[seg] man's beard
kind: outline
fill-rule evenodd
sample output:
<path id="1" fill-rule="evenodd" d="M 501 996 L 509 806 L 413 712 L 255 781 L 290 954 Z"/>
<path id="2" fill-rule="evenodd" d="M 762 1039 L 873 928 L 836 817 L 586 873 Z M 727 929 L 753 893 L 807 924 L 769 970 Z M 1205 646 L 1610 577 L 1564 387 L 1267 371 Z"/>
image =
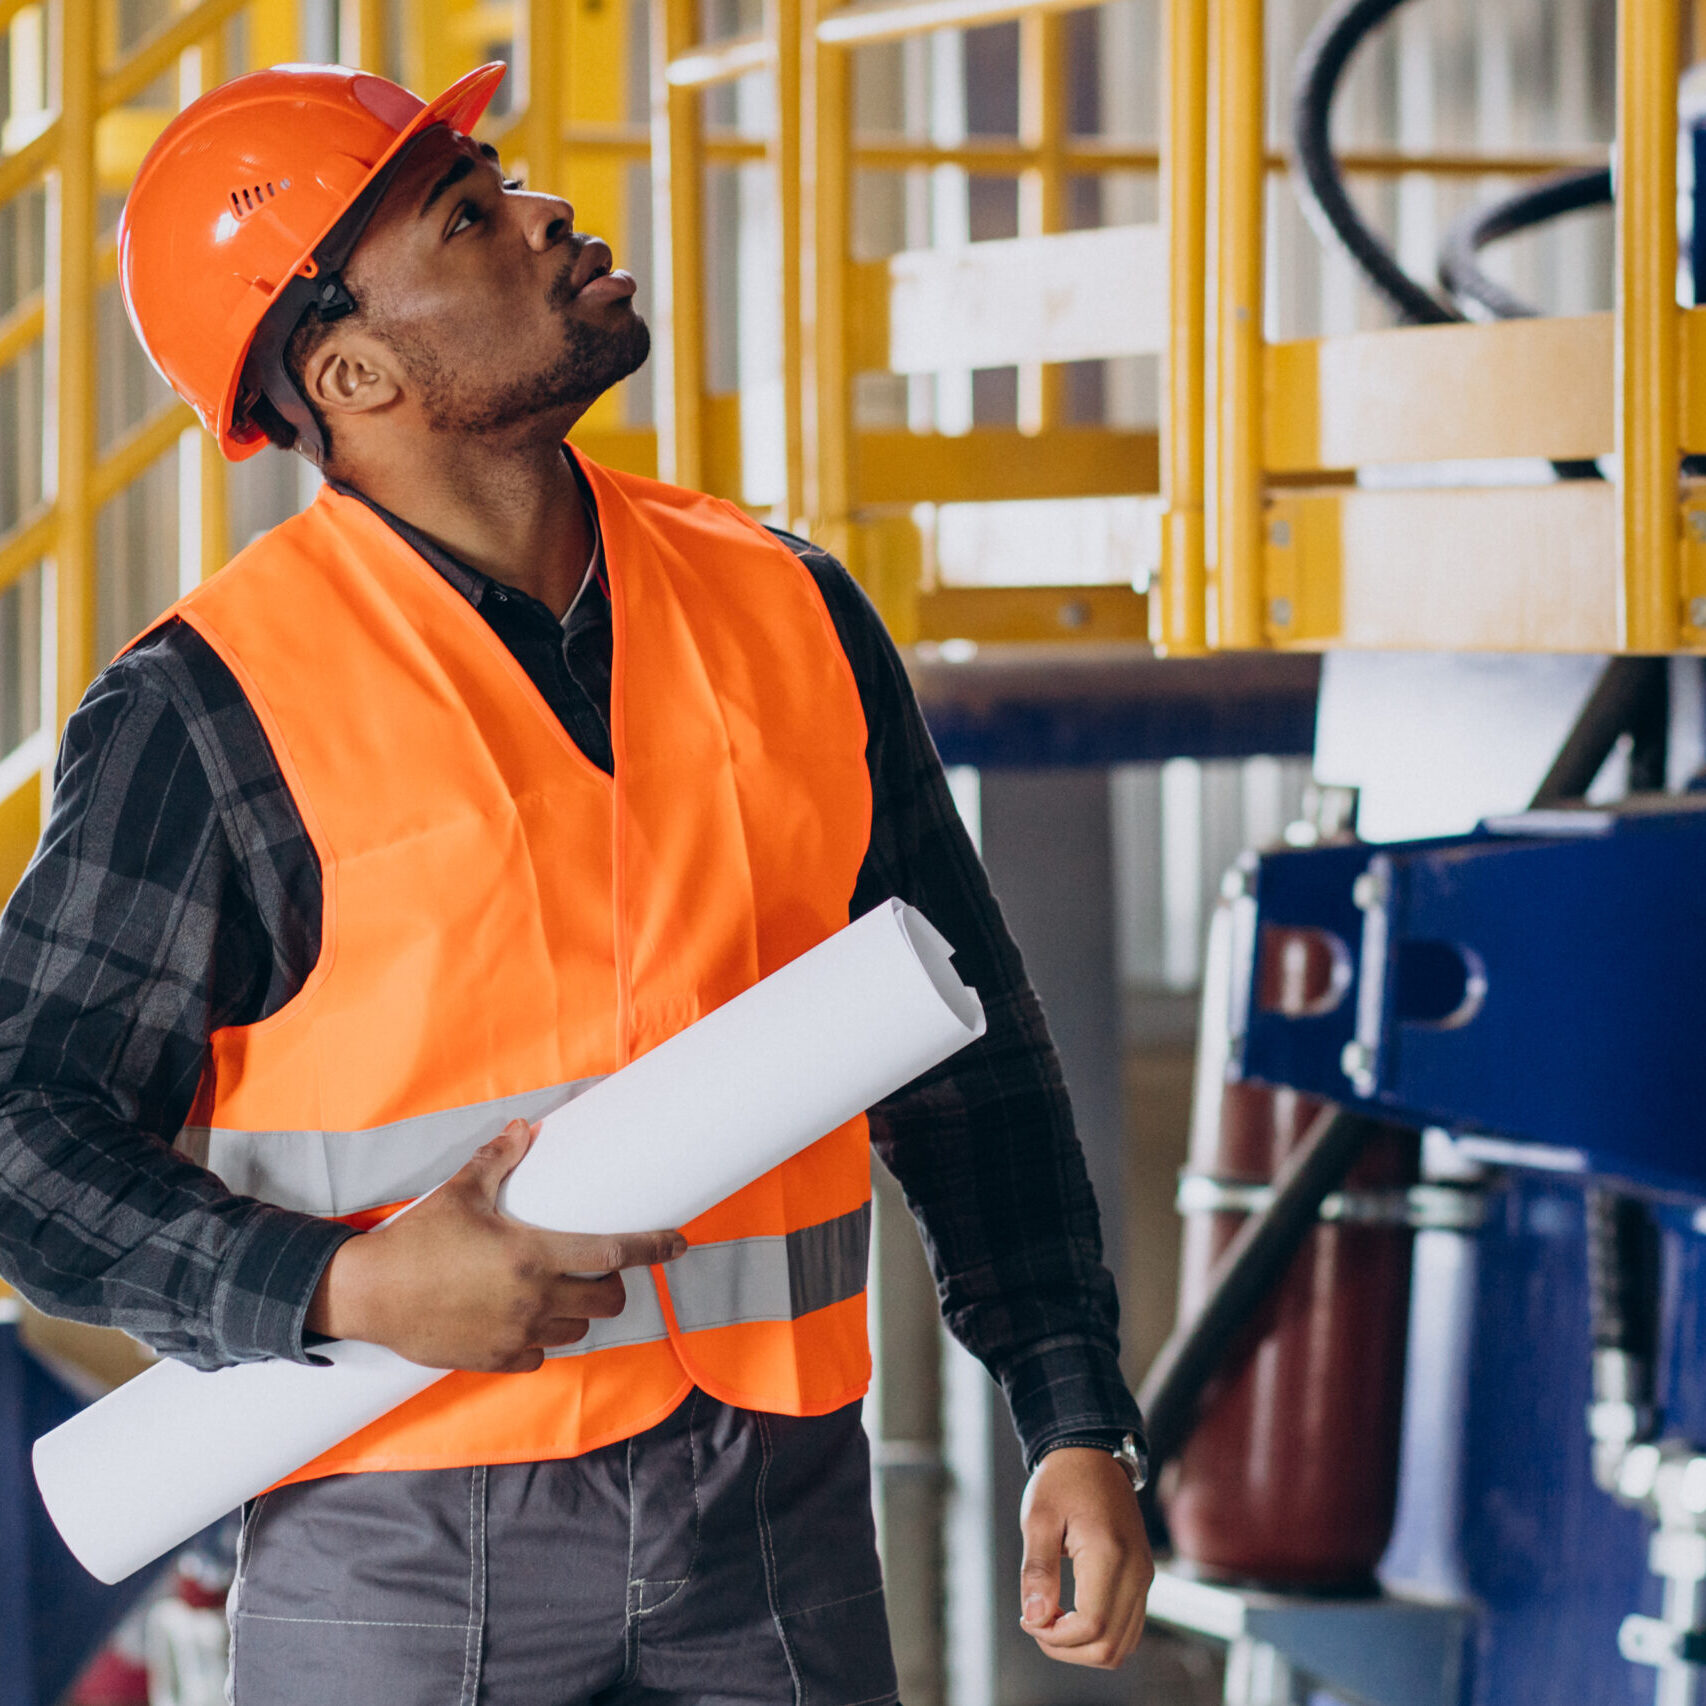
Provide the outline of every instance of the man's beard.
<path id="1" fill-rule="evenodd" d="M 419 394 L 428 426 L 436 432 L 485 436 L 570 407 L 584 408 L 643 364 L 649 353 L 651 335 L 644 319 L 632 311 L 618 317 L 614 325 L 595 326 L 572 316 L 573 293 L 568 287 L 572 263 L 553 284 L 548 301 L 563 317 L 564 343 L 556 359 L 545 369 L 494 389 L 482 388 L 476 379 L 451 379 L 436 354 L 411 338 L 394 345 Z"/>

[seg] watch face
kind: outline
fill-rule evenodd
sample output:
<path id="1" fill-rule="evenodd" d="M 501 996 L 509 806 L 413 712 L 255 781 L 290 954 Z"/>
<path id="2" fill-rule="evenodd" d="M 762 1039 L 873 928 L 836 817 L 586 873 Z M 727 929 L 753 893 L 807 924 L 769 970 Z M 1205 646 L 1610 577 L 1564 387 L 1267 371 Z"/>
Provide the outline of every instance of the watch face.
<path id="1" fill-rule="evenodd" d="M 1141 1491 L 1147 1480 L 1147 1466 L 1143 1454 L 1138 1451 L 1135 1435 L 1128 1435 L 1112 1453 L 1116 1461 L 1127 1474 L 1134 1492 Z"/>

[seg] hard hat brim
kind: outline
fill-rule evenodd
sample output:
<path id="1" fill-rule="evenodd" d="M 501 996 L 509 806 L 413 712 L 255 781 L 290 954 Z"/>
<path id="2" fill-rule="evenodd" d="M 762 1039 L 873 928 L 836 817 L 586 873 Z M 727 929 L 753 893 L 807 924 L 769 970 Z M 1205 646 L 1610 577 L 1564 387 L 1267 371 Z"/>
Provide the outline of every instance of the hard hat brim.
<path id="1" fill-rule="evenodd" d="M 470 133 L 489 105 L 509 68 L 505 62 L 495 61 L 467 73 L 425 106 L 400 130 L 344 203 L 299 255 L 287 275 L 280 280 L 262 320 L 280 298 L 293 278 L 312 268 L 316 252 L 359 198 L 423 132 L 441 123 L 461 133 Z M 264 435 L 238 437 L 234 414 L 249 353 L 260 328 L 258 321 L 235 365 L 220 409 L 220 448 L 228 459 L 241 460 L 265 447 Z"/>

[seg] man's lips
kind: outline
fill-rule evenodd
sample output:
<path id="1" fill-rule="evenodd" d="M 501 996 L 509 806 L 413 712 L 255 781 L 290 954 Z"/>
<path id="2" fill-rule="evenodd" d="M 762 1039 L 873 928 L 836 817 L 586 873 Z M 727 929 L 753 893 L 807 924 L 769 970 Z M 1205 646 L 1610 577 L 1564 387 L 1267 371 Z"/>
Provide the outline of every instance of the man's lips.
<path id="1" fill-rule="evenodd" d="M 608 244 L 600 238 L 589 236 L 584 239 L 572 265 L 569 282 L 572 294 L 576 295 L 594 280 L 611 273 L 613 266 L 613 256 Z"/>

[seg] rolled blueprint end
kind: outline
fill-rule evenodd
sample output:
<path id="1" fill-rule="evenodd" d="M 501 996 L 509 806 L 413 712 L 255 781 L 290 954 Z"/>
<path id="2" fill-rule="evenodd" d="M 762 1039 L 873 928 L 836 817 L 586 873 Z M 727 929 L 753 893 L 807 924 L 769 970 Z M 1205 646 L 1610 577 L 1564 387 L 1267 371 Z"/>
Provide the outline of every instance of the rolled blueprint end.
<path id="1" fill-rule="evenodd" d="M 380 1346 L 350 1341 L 326 1345 L 327 1368 L 280 1361 L 250 1363 L 211 1372 L 164 1360 L 35 1441 L 32 1455 L 35 1477 L 48 1513 L 74 1556 L 99 1581 L 115 1584 L 191 1538 L 205 1527 L 442 1378 L 444 1372 L 413 1364 Z"/>
<path id="2" fill-rule="evenodd" d="M 955 1053 L 985 1030 L 981 1003 L 951 970 L 949 945 L 917 911 L 892 899 L 545 1118 L 535 1144 L 507 1181 L 500 1201 L 506 1212 L 539 1226 L 599 1234 L 681 1225 Z M 146 1565 L 442 1378 L 380 1347 L 351 1342 L 325 1347 L 328 1368 L 273 1361 L 202 1373 L 171 1361 L 150 1369 L 35 1442 L 34 1467 L 45 1506 L 71 1551 L 96 1578 L 112 1584 Z"/>
<path id="3" fill-rule="evenodd" d="M 545 1118 L 533 1149 L 506 1181 L 498 1201 L 505 1212 L 539 1227 L 599 1234 L 683 1225 L 733 1193 L 737 1157 L 739 1183 L 754 1179 L 983 1035 L 985 1020 L 979 997 L 959 980 L 949 961 L 954 950 L 919 911 L 892 898 Z"/>

